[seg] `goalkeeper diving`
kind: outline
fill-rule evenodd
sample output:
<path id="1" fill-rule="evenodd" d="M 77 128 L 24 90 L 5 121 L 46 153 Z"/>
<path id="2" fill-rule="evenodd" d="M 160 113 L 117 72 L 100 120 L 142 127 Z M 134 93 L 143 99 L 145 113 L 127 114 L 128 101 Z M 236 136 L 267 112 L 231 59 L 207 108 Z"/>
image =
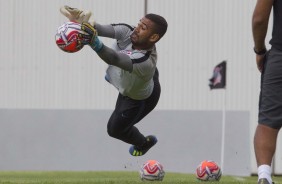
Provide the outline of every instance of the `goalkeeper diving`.
<path id="1" fill-rule="evenodd" d="M 159 81 L 159 73 L 157 67 L 157 56 L 156 43 L 163 37 L 167 30 L 168 23 L 162 16 L 155 14 L 147 14 L 141 18 L 136 27 L 123 23 L 103 25 L 90 20 L 92 15 L 91 11 L 85 11 L 67 6 L 60 8 L 61 13 L 67 17 L 71 21 L 77 22 L 81 24 L 81 28 L 88 34 L 80 34 L 81 40 L 80 45 L 89 45 L 108 66 L 106 72 L 105 79 L 116 88 L 119 92 L 114 110 L 109 118 L 107 126 L 107 131 L 110 136 L 130 144 L 129 153 L 133 156 L 142 156 L 152 147 L 157 143 L 157 138 L 153 135 L 144 136 L 135 125 L 139 122 L 155 108 L 160 98 L 161 88 Z M 116 44 L 111 48 L 103 44 L 99 37 L 108 37 L 116 40 Z"/>

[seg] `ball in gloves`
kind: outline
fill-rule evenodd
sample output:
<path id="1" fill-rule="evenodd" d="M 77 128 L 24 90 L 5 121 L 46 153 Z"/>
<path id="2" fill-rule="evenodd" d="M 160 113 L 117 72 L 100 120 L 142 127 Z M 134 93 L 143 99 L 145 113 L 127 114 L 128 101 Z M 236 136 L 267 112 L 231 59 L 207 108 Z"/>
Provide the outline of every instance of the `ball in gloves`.
<path id="1" fill-rule="evenodd" d="M 82 49 L 85 44 L 84 45 L 85 40 L 84 39 L 81 35 L 88 35 L 86 32 L 81 29 L 81 24 L 74 22 L 66 22 L 59 26 L 58 28 L 55 36 L 55 40 L 58 47 L 62 50 L 69 53 L 73 53 L 78 51 Z"/>

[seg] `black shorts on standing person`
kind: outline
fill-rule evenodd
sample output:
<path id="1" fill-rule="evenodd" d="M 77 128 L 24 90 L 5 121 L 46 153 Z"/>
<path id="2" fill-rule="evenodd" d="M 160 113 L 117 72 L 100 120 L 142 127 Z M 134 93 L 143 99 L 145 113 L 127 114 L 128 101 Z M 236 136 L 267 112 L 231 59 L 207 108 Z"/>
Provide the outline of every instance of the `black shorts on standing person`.
<path id="1" fill-rule="evenodd" d="M 256 54 L 256 62 L 258 70 L 261 72 L 261 85 L 259 103 L 258 124 L 255 132 L 254 141 L 254 147 L 258 171 L 258 184 L 269 184 L 273 183 L 271 178 L 272 172 L 271 166 L 276 148 L 277 137 L 282 125 L 282 51 L 282 0 L 257 0 L 256 6 L 253 13 L 252 23 L 252 27 L 254 43 L 254 51 Z M 266 50 L 265 40 L 267 32 L 269 19 L 273 9 L 273 22 L 272 37 L 270 41 L 271 46 L 270 50 Z"/>

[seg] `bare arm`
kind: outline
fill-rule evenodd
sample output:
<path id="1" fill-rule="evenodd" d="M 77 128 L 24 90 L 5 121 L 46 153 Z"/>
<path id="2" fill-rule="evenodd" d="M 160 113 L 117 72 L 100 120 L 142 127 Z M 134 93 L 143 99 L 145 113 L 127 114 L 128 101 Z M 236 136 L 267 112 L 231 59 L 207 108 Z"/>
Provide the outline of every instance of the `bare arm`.
<path id="1" fill-rule="evenodd" d="M 265 38 L 267 33 L 269 19 L 274 0 L 257 0 L 257 3 L 255 9 L 253 13 L 252 22 L 252 28 L 254 44 L 254 49 L 256 52 L 260 52 L 266 50 L 265 42 Z M 257 67 L 260 72 L 262 72 L 263 68 L 264 55 L 258 55 L 257 53 L 256 57 L 256 61 Z"/>
<path id="2" fill-rule="evenodd" d="M 274 0 L 257 0 L 257 3 L 255 9 L 253 13 L 252 22 L 252 27 L 254 44 L 254 46 L 257 52 L 258 51 L 265 49 L 265 38 L 267 33 L 269 18 Z"/>

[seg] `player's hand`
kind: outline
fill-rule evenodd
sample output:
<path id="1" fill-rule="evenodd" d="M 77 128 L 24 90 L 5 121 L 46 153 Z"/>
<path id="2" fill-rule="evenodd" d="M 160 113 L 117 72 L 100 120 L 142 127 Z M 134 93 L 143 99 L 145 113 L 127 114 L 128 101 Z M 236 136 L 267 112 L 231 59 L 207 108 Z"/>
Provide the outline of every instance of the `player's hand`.
<path id="1" fill-rule="evenodd" d="M 74 8 L 70 7 L 66 5 L 60 8 L 60 12 L 65 16 L 71 21 L 76 22 L 81 24 L 83 22 L 89 22 L 90 16 L 91 18 L 92 12 L 90 11 L 86 11 L 80 10 L 76 8 Z"/>
<path id="2" fill-rule="evenodd" d="M 260 72 L 262 72 L 264 64 L 265 58 L 267 56 L 263 55 L 256 55 L 256 61 L 257 67 Z"/>
<path id="3" fill-rule="evenodd" d="M 80 48 L 81 48 L 86 45 L 90 45 L 92 37 L 92 36 L 87 34 L 79 33 L 78 36 L 79 39 L 77 41 L 77 47 Z"/>
<path id="4" fill-rule="evenodd" d="M 83 38 L 84 42 L 85 43 L 89 44 L 93 50 L 95 50 L 97 52 L 101 50 L 103 46 L 103 43 L 99 40 L 98 36 L 98 32 L 97 31 L 91 24 L 87 22 L 83 22 L 81 25 L 81 29 L 87 33 L 87 35 L 83 34 L 79 35 Z"/>

